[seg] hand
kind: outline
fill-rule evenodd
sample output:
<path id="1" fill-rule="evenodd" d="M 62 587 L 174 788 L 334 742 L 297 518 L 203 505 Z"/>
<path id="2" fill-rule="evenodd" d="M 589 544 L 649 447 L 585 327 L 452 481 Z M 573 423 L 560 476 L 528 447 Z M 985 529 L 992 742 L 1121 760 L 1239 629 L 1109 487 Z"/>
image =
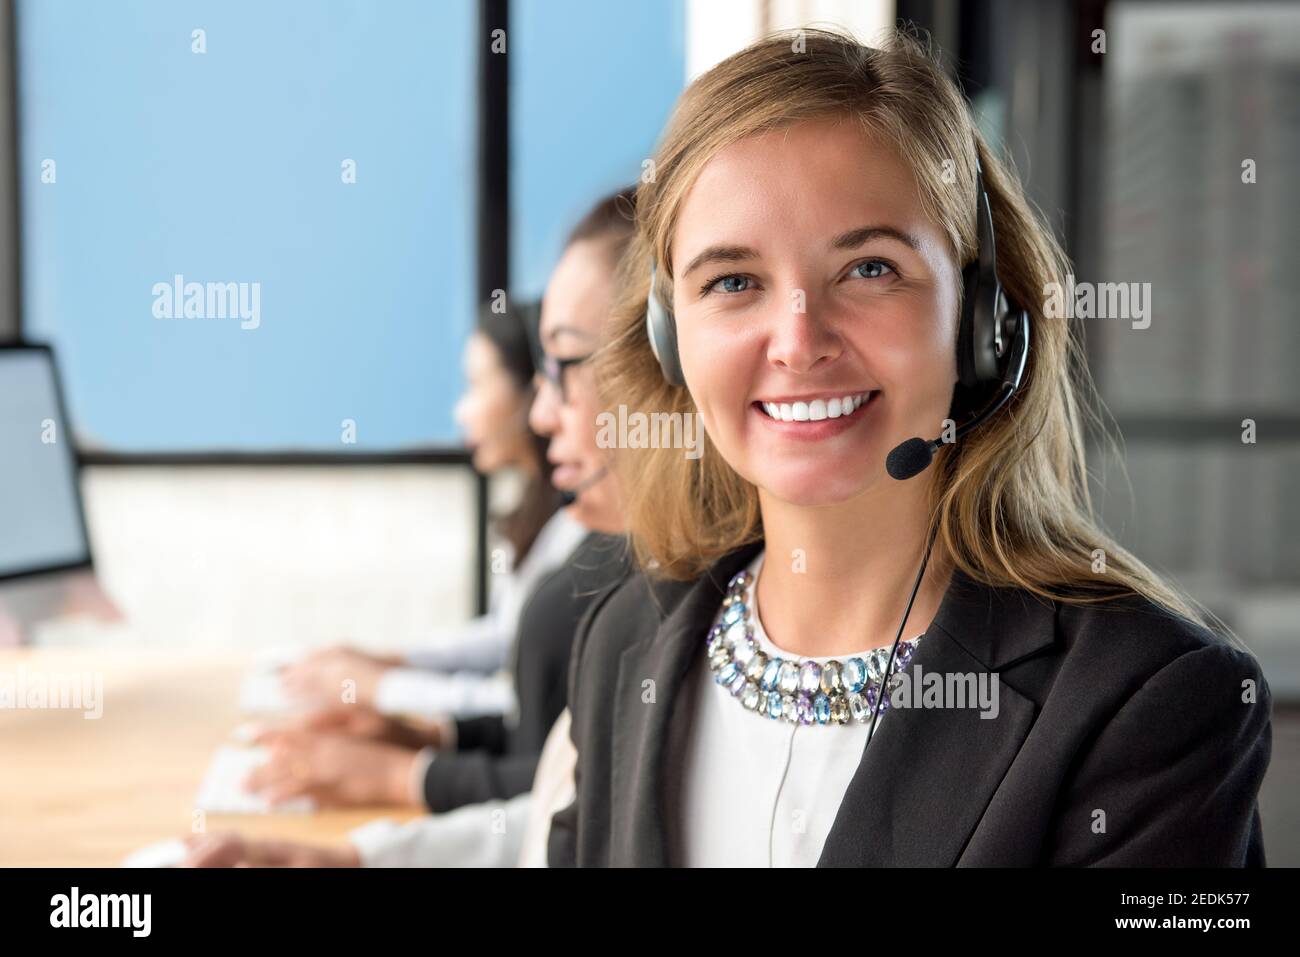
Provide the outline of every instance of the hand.
<path id="1" fill-rule="evenodd" d="M 269 762 L 254 770 L 245 781 L 245 789 L 265 796 L 273 805 L 300 797 L 309 797 L 322 806 L 412 806 L 411 781 L 416 752 L 399 746 L 310 732 L 283 732 L 271 742 Z"/>
<path id="2" fill-rule="evenodd" d="M 359 867 L 361 862 L 357 850 L 351 845 L 338 849 L 314 847 L 275 840 L 252 840 L 243 838 L 239 834 L 227 832 L 208 835 L 194 835 L 185 839 L 188 853 L 181 866 L 186 867 Z"/>
<path id="3" fill-rule="evenodd" d="M 437 721 L 431 723 L 404 721 L 389 717 L 368 706 L 359 705 L 339 705 L 315 710 L 264 728 L 254 736 L 255 743 L 271 747 L 282 736 L 314 732 L 391 744 L 414 750 L 427 746 L 438 748 L 443 746 L 441 729 Z"/>
<path id="4" fill-rule="evenodd" d="M 285 666 L 280 671 L 282 684 L 286 693 L 293 698 L 335 703 L 341 701 L 345 687 L 354 687 L 356 703 L 372 704 L 379 682 L 386 670 L 401 665 L 401 659 L 394 656 L 380 656 L 359 651 L 343 646 L 336 646 L 312 653 L 301 660 Z"/>

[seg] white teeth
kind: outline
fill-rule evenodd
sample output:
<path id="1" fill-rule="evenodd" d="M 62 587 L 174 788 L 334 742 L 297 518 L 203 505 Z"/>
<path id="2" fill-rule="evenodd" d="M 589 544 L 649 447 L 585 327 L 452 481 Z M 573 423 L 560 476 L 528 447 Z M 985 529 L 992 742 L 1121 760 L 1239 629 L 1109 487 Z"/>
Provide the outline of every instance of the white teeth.
<path id="1" fill-rule="evenodd" d="M 760 402 L 761 406 L 768 416 L 779 421 L 820 421 L 827 418 L 836 418 L 852 414 L 870 398 L 871 392 L 856 394 L 824 400 L 818 399 L 807 402 L 798 401 L 791 403 Z"/>

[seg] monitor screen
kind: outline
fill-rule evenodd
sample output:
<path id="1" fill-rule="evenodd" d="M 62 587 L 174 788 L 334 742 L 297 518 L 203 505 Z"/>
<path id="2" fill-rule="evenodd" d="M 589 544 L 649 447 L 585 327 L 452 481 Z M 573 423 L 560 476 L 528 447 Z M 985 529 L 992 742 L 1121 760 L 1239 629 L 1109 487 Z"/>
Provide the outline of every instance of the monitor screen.
<path id="1" fill-rule="evenodd" d="M 0 347 L 0 579 L 87 565 L 91 559 L 84 526 L 73 443 L 65 419 L 51 351 L 43 347 Z"/>

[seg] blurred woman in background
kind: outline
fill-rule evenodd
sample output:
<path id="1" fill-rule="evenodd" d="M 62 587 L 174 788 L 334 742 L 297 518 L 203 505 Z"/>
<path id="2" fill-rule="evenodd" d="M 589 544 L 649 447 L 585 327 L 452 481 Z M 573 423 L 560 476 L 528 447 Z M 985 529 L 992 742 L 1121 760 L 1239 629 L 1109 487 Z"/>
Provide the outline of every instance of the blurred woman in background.
<path id="1" fill-rule="evenodd" d="M 535 431 L 549 439 L 554 484 L 567 497 L 568 509 L 591 533 L 563 566 L 545 577 L 528 600 L 521 618 L 514 662 L 519 704 L 518 722 L 509 726 L 500 716 L 425 723 L 390 719 L 362 706 L 347 705 L 312 713 L 264 734 L 260 741 L 271 748 L 271 761 L 254 773 L 249 784 L 274 802 L 307 796 L 324 805 L 423 805 L 436 814 L 401 825 L 381 819 L 353 833 L 346 848 L 318 848 L 277 841 L 250 841 L 231 833 L 191 839 L 190 865 L 330 866 L 511 865 L 520 855 L 533 807 L 527 797 L 544 745 L 565 768 L 572 752 L 567 735 L 568 664 L 577 625 L 592 603 L 631 572 L 620 489 L 598 437 L 597 423 L 604 408 L 588 361 L 608 320 L 615 293 L 617 266 L 633 235 L 633 194 L 630 188 L 602 199 L 573 230 L 548 283 L 539 336 L 541 350 L 537 390 L 529 418 Z"/>
<path id="2" fill-rule="evenodd" d="M 355 701 L 387 713 L 468 716 L 509 713 L 516 705 L 512 681 L 503 673 L 525 599 L 545 574 L 562 565 L 588 531 L 560 506 L 560 498 L 550 481 L 552 466 L 546 456 L 548 441 L 530 430 L 528 416 L 534 395 L 534 358 L 538 305 L 530 302 L 499 312 L 485 306 L 464 351 L 465 392 L 454 410 L 476 470 L 484 476 L 521 475 L 524 483 L 515 508 L 497 519 L 493 528 L 504 543 L 504 556 L 494 557 L 493 571 L 501 561 L 508 571 L 494 575 L 489 612 L 454 630 L 400 654 L 376 654 L 343 645 L 317 651 L 283 668 L 281 681 L 289 697 L 312 704 L 338 704 L 344 682 L 355 682 Z"/>

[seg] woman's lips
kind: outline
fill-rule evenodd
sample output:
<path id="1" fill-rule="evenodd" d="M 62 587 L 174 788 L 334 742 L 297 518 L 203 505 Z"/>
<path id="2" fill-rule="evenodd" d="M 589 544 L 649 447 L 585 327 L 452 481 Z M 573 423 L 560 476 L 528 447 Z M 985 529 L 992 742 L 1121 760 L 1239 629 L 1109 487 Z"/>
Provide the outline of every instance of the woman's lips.
<path id="1" fill-rule="evenodd" d="M 753 413 L 761 419 L 766 427 L 786 437 L 812 441 L 822 440 L 839 434 L 870 418 L 870 414 L 878 403 L 879 389 L 863 393 L 855 393 L 850 396 L 852 408 L 846 414 L 844 399 L 839 399 L 839 408 L 817 408 L 816 403 L 824 401 L 819 399 L 808 403 L 776 403 L 789 408 L 778 408 L 778 414 L 790 413 L 790 419 L 773 417 L 769 410 L 775 403 L 753 402 L 750 406 Z M 839 415 L 831 416 L 829 411 L 838 411 Z M 815 414 L 823 417 L 814 418 Z"/>
<path id="2" fill-rule="evenodd" d="M 554 466 L 551 476 L 551 484 L 561 490 L 571 489 L 578 484 L 581 479 L 582 471 L 581 467 L 572 463 L 562 463 Z"/>

